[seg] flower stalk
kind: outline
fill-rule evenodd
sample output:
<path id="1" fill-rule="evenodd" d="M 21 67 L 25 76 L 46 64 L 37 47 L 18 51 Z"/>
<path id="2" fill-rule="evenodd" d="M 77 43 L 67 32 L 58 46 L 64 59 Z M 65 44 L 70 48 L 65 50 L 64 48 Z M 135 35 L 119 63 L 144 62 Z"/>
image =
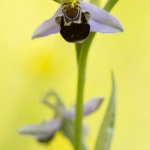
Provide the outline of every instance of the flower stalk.
<path id="1" fill-rule="evenodd" d="M 95 33 L 90 33 L 90 35 L 88 39 L 82 44 L 76 44 L 77 61 L 78 63 L 78 77 L 77 94 L 76 110 L 75 123 L 75 135 L 74 150 L 82 150 L 82 123 L 83 105 L 83 98 L 84 86 L 86 70 L 86 63 L 89 49 L 93 39 L 95 35 Z M 115 5 L 118 1 L 119 0 L 109 0 L 106 4 L 103 9 L 109 12 Z"/>
<path id="2" fill-rule="evenodd" d="M 78 71 L 78 76 L 77 93 L 77 97 L 76 108 L 75 125 L 75 136 L 74 149 L 77 150 L 81 150 L 82 148 L 82 124 L 83 108 L 83 101 L 84 87 L 85 79 L 86 69 L 86 65 L 88 53 L 92 40 L 94 36 L 94 33 L 91 33 L 89 37 L 83 45 L 79 44 L 76 46 L 77 50 Z"/>

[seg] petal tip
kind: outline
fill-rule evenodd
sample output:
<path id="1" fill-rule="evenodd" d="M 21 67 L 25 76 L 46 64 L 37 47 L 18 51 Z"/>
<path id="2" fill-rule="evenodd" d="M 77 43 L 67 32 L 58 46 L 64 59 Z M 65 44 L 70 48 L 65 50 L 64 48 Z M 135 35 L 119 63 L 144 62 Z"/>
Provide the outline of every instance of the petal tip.
<path id="1" fill-rule="evenodd" d="M 33 40 L 37 37 L 34 36 L 32 36 L 31 39 Z"/>
<path id="2" fill-rule="evenodd" d="M 25 126 L 22 127 L 16 132 L 20 134 L 25 134 L 27 130 Z"/>
<path id="3" fill-rule="evenodd" d="M 124 29 L 122 25 L 120 23 L 118 30 L 119 28 L 120 32 L 124 32 Z"/>
<path id="4" fill-rule="evenodd" d="M 37 34 L 35 31 L 32 35 L 31 39 L 33 40 L 40 37 L 40 34 Z"/>
<path id="5" fill-rule="evenodd" d="M 122 32 L 124 32 L 124 29 L 122 28 L 119 30 Z"/>

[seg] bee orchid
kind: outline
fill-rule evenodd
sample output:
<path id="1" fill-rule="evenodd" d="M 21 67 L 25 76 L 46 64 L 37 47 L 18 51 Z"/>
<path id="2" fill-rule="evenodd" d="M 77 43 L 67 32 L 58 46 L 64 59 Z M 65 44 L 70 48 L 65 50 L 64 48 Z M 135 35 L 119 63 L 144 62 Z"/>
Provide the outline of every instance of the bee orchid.
<path id="1" fill-rule="evenodd" d="M 46 36 L 51 34 L 55 34 L 59 32 L 66 41 L 71 42 L 82 42 L 88 37 L 89 33 L 90 32 L 111 33 L 119 32 L 123 31 L 123 28 L 119 21 L 116 18 L 106 11 L 99 8 L 95 5 L 87 2 L 82 1 L 80 2 L 76 0 L 70 0 L 69 2 L 65 2 L 61 4 L 61 5 L 55 13 L 49 20 L 45 21 L 42 25 L 37 28 L 33 34 L 32 38 L 37 38 Z"/>

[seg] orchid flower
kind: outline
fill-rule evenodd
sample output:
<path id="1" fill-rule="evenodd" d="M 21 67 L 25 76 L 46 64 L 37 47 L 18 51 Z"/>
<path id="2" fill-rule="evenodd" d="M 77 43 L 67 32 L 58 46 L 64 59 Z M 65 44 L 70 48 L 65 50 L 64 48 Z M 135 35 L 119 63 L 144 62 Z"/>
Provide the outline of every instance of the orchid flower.
<path id="1" fill-rule="evenodd" d="M 45 121 L 39 124 L 35 124 L 24 126 L 19 129 L 19 133 L 26 135 L 29 135 L 34 137 L 40 142 L 47 142 L 52 140 L 54 136 L 57 131 L 61 131 L 66 137 L 68 137 L 72 144 L 74 142 L 70 140 L 73 138 L 73 137 L 74 136 L 69 134 L 74 132 L 74 126 L 73 126 L 75 114 L 74 107 L 70 110 L 66 110 L 62 104 L 58 99 L 58 97 L 56 97 L 59 102 L 56 104 L 55 105 L 48 101 L 47 101 L 47 97 L 55 94 L 53 93 L 49 95 L 49 93 L 46 97 L 46 99 L 43 100 L 44 103 L 54 110 L 55 114 L 53 119 L 51 120 Z M 94 112 L 98 109 L 101 104 L 103 100 L 103 98 L 93 98 L 89 100 L 84 106 L 83 116 L 86 116 Z M 67 131 L 66 129 L 67 126 Z M 68 130 L 71 129 L 70 131 Z M 84 126 L 83 127 L 84 129 Z"/>
<path id="2" fill-rule="evenodd" d="M 38 27 L 33 34 L 32 38 L 37 38 L 46 36 L 51 34 L 55 34 L 59 32 L 60 32 L 62 36 L 66 41 L 71 42 L 82 42 L 88 37 L 89 33 L 90 32 L 111 33 L 119 32 L 123 31 L 123 28 L 119 21 L 116 18 L 106 11 L 99 8 L 95 5 L 87 2 L 74 0 L 65 0 L 62 4 L 60 1 L 54 0 L 58 2 L 59 2 L 61 6 L 58 9 L 51 18 Z"/>

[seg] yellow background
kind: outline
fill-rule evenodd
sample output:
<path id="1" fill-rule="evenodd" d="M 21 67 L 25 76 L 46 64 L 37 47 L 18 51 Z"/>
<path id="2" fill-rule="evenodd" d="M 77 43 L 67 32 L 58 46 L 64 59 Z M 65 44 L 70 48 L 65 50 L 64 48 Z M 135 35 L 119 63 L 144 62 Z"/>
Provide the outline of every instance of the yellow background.
<path id="1" fill-rule="evenodd" d="M 75 102 L 77 70 L 76 57 L 74 46 L 75 45 L 65 42 L 59 34 L 49 36 L 41 39 L 31 40 L 31 36 L 33 32 L 44 20 L 49 18 L 55 11 L 59 5 L 49 0 L 20 0 L 0 0 L 0 150 L 45 150 L 45 146 L 38 144 L 34 139 L 18 135 L 17 130 L 24 125 L 34 123 L 38 123 L 46 119 L 51 118 L 52 112 L 46 107 L 42 105 L 39 101 L 50 88 L 56 90 L 65 102 L 68 108 Z M 92 97 L 105 96 L 105 101 L 100 110 L 86 119 L 85 120 L 89 127 L 89 135 L 87 140 L 89 145 L 92 150 L 94 145 L 98 130 L 109 99 L 111 88 L 110 70 L 114 70 L 115 77 L 117 82 L 117 110 L 115 132 L 111 147 L 111 150 L 150 150 L 150 9 L 150 2 L 147 0 L 134 0 L 126 1 L 120 0 L 111 13 L 119 19 L 125 29 L 125 33 L 111 34 L 104 35 L 97 33 L 89 53 L 85 93 L 85 101 Z M 69 143 L 59 132 L 53 142 L 46 148 L 53 150 L 59 149 L 64 150 L 72 150 Z"/>

